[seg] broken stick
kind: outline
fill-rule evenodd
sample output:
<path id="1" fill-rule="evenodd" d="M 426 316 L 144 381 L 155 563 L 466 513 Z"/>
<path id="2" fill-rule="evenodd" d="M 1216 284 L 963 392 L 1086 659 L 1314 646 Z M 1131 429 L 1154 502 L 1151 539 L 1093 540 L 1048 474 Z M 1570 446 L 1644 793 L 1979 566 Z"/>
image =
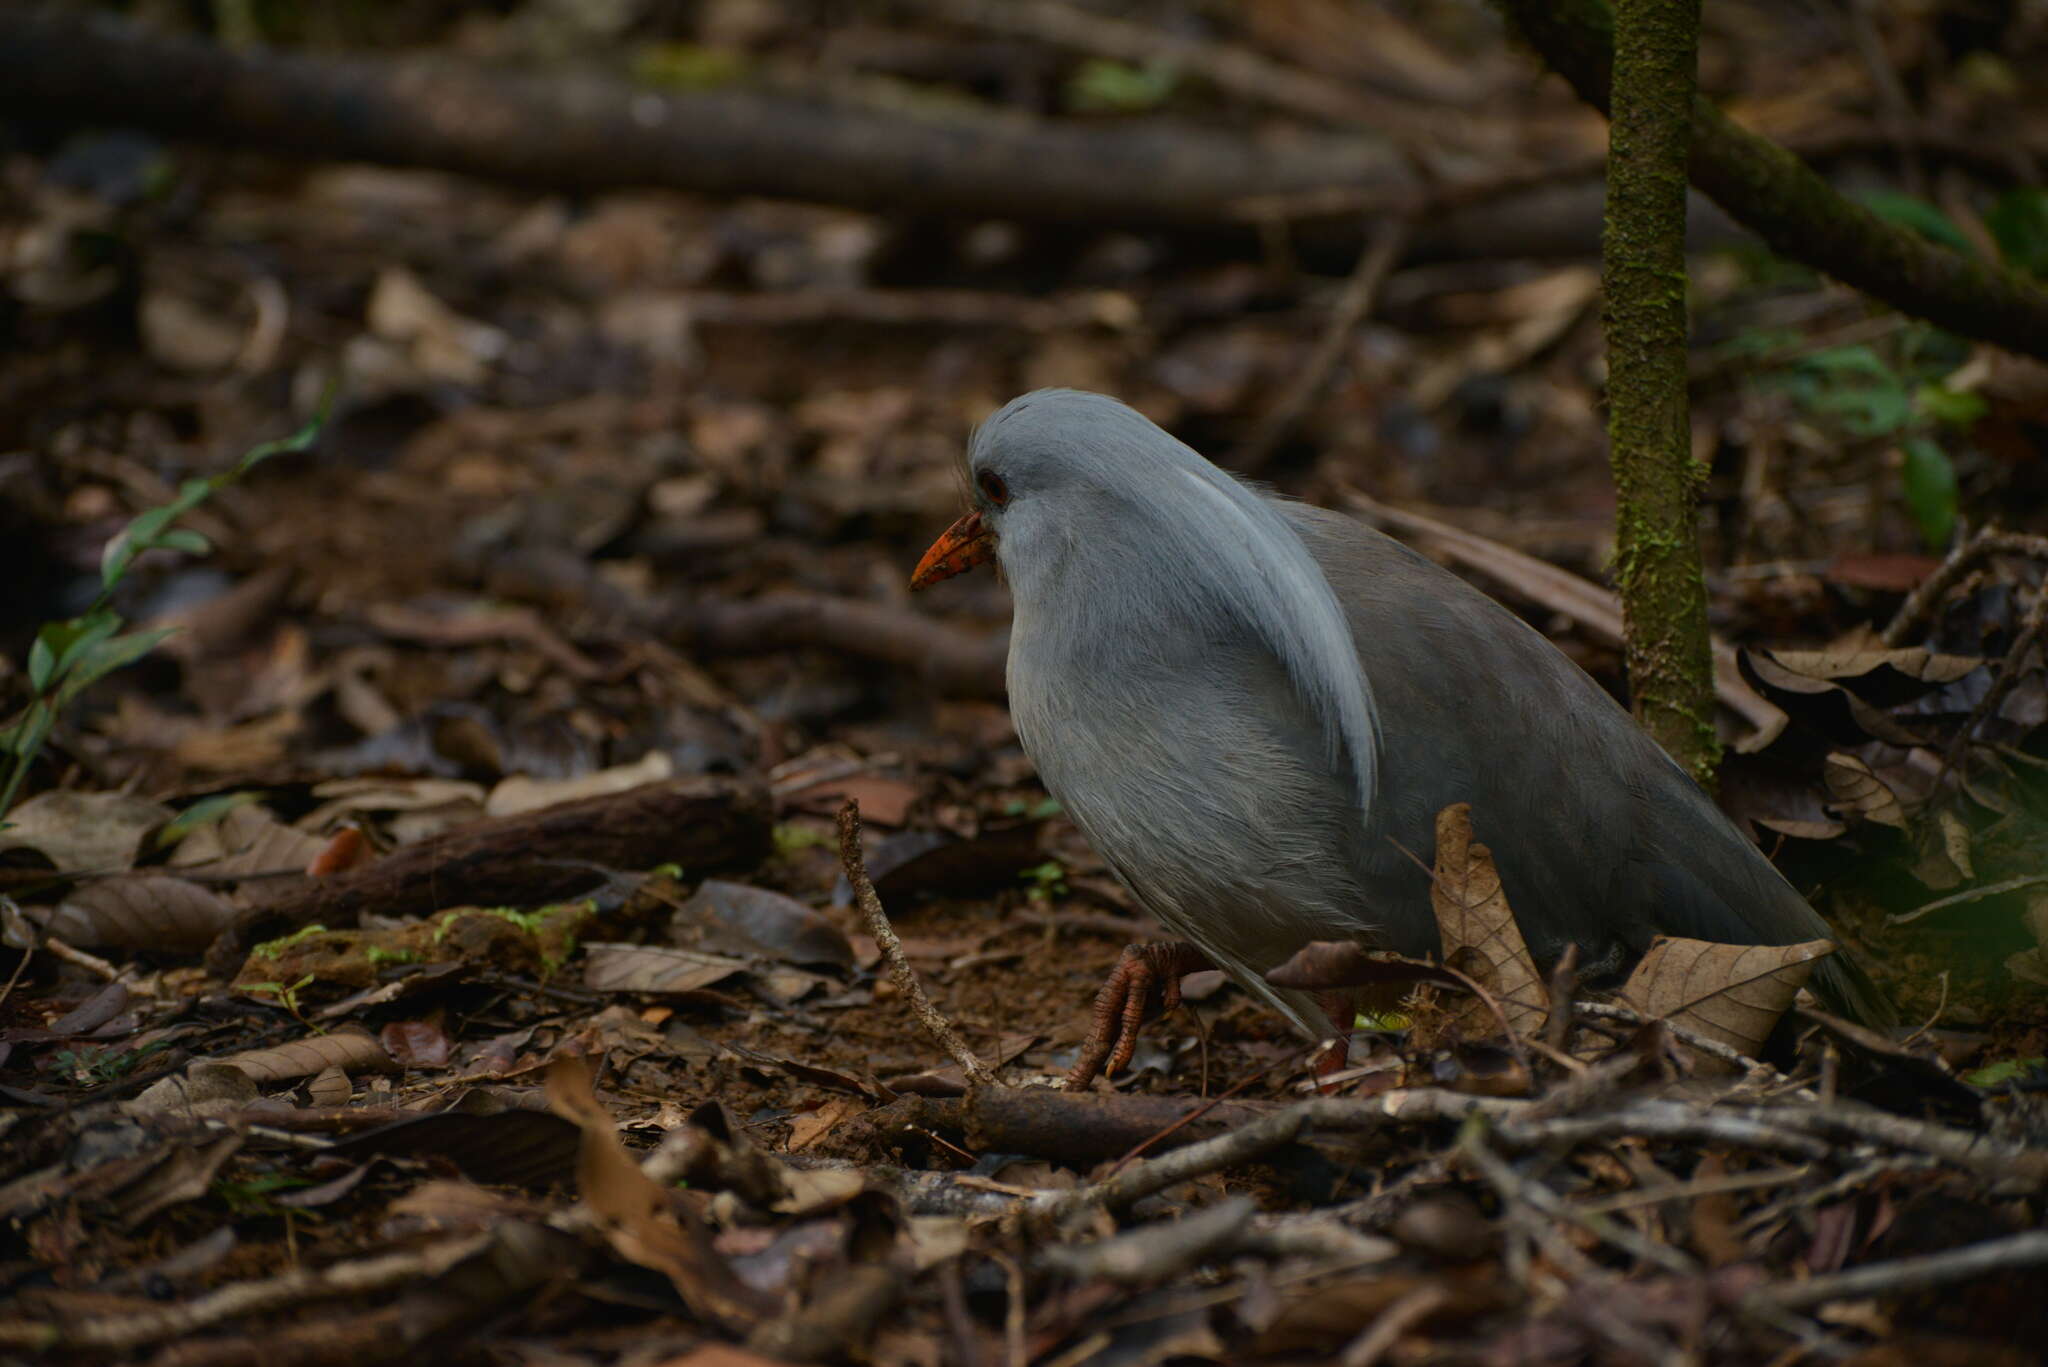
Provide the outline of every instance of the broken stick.
<path id="1" fill-rule="evenodd" d="M 869 930 L 886 957 L 892 980 L 910 1003 L 919 1020 L 938 1043 L 961 1066 L 969 1081 L 978 1086 L 1002 1085 L 929 1000 L 908 961 L 865 868 L 861 845 L 861 824 L 857 800 L 850 799 L 838 810 L 837 821 L 841 862 Z"/>

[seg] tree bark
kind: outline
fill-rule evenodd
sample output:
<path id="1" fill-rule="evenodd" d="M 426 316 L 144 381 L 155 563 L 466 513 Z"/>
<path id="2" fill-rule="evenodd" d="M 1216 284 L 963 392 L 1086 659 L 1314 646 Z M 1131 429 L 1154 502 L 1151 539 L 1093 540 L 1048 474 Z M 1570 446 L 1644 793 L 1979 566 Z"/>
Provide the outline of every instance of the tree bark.
<path id="1" fill-rule="evenodd" d="M 1610 453 L 1617 493 L 1617 577 L 1623 608 L 1627 670 L 1635 716 L 1654 738 L 1697 779 L 1711 787 L 1720 749 L 1714 725 L 1714 682 L 1697 522 L 1700 470 L 1691 453 L 1687 361 L 1687 283 L 1684 230 L 1701 0 L 1619 0 L 1616 18 L 1602 278 L 1607 342 Z"/>
<path id="2" fill-rule="evenodd" d="M 1843 197 L 1794 153 L 1737 125 L 1696 91 L 1690 98 L 1692 131 L 1691 182 L 1778 253 L 1827 273 L 1904 312 L 1966 336 L 1989 341 L 2021 354 L 2048 358 L 2048 289 L 1990 262 L 1943 248 Z M 1585 102 L 1608 112 L 1615 62 L 1613 17 L 1604 0 L 1495 0 L 1509 20 L 1551 67 L 1565 77 Z"/>

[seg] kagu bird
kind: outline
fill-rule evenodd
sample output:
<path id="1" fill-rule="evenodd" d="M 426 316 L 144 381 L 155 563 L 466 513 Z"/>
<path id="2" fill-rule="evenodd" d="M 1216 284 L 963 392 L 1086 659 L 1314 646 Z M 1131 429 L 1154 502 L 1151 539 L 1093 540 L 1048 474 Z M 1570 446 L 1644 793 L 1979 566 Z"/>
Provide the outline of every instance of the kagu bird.
<path id="1" fill-rule="evenodd" d="M 1531 952 L 1545 966 L 1573 943 L 1590 973 L 1623 971 L 1657 932 L 1727 943 L 1786 944 L 1830 936 L 1825 923 L 1689 777 L 1595 683 L 1534 629 L 1455 575 L 1356 521 L 1245 486 L 1124 404 L 1098 394 L 1048 389 L 1015 398 L 976 431 L 967 459 L 974 506 L 929 549 L 911 580 L 917 589 L 994 558 L 1015 598 L 1007 677 L 1013 722 L 1045 785 L 1132 894 L 1185 944 L 1133 947 L 1105 986 L 1075 1080 L 1126 1063 L 1153 987 L 1172 1005 L 1181 973 L 1212 961 L 1312 1037 L 1332 1033 L 1316 998 L 1269 985 L 1262 975 L 1311 940 L 1356 939 L 1412 955 L 1441 953 L 1424 869 L 1440 807 L 1469 801 L 1476 835 L 1488 843 Z M 1865 1020 L 1885 1020 L 1889 1008 L 1840 952 L 1821 962 L 1813 985 L 1835 1007 Z"/>

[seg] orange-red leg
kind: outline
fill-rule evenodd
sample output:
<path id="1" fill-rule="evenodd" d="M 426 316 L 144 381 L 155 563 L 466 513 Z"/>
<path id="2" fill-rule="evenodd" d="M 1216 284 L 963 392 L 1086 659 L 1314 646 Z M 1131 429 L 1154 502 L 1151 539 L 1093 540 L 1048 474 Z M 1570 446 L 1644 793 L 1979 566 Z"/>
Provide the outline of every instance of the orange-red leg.
<path id="1" fill-rule="evenodd" d="M 1156 994 L 1161 1015 L 1180 1004 L 1180 979 L 1186 974 L 1215 966 L 1196 946 L 1185 942 L 1137 943 L 1126 948 L 1095 998 L 1092 1027 L 1069 1078 L 1069 1088 L 1085 1088 L 1106 1066 L 1111 1075 L 1125 1067 L 1133 1055 L 1141 1028 L 1148 1017 Z"/>

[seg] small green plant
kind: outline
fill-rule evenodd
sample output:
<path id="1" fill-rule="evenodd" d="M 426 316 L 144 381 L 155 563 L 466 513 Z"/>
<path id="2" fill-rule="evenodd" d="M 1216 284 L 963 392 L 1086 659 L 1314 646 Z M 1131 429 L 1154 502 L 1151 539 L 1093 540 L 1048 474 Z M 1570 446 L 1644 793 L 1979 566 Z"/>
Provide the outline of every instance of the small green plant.
<path id="1" fill-rule="evenodd" d="M 327 932 L 326 926 L 316 923 L 301 928 L 286 935 L 256 944 L 251 950 L 251 957 L 278 958 L 285 949 Z"/>
<path id="2" fill-rule="evenodd" d="M 1022 799 L 1014 799 L 1004 805 L 1003 811 L 1006 816 L 1023 817 L 1034 820 L 1045 819 L 1063 812 L 1062 804 L 1056 798 L 1046 797 L 1034 803 L 1027 803 Z"/>
<path id="3" fill-rule="evenodd" d="M 127 1050 L 110 1047 L 68 1049 L 57 1052 L 52 1060 L 60 1070 L 82 1084 L 96 1086 L 114 1082 L 128 1075 L 138 1063 L 169 1046 L 169 1041 L 155 1041 Z"/>
<path id="4" fill-rule="evenodd" d="M 2034 1057 L 2030 1058 L 2003 1060 L 1962 1075 L 1962 1080 L 1972 1086 L 1987 1089 L 2018 1081 L 2036 1071 L 2048 1066 L 2048 1058 Z"/>
<path id="5" fill-rule="evenodd" d="M 158 831 L 153 842 L 160 849 L 172 847 L 197 830 L 218 823 L 234 810 L 261 802 L 265 795 L 262 791 L 244 790 L 209 796 L 192 803 Z"/>
<path id="6" fill-rule="evenodd" d="M 111 607 L 112 597 L 138 556 L 153 549 L 204 555 L 212 546 L 199 532 L 173 525 L 182 517 L 274 455 L 307 450 L 319 435 L 333 394 L 331 389 L 313 418 L 292 436 L 252 448 L 231 468 L 213 476 L 187 479 L 171 502 L 142 512 L 108 542 L 102 555 L 99 592 L 84 612 L 66 621 L 45 623 L 31 647 L 25 673 L 34 696 L 22 713 L 0 731 L 0 756 L 7 766 L 4 787 L 0 787 L 0 816 L 12 809 L 34 763 L 60 715 L 88 686 L 142 658 L 171 633 L 173 628 L 124 633 L 125 619 Z"/>
<path id="7" fill-rule="evenodd" d="M 308 1212 L 276 1205 L 269 1197 L 280 1191 L 310 1186 L 313 1182 L 308 1178 L 281 1173 L 271 1173 L 240 1180 L 214 1182 L 212 1193 L 225 1202 L 236 1216 L 245 1218 L 295 1215 L 304 1217 Z"/>
<path id="8" fill-rule="evenodd" d="M 1792 355 L 1769 366 L 1758 379 L 1763 388 L 1787 395 L 1813 422 L 1846 440 L 1888 441 L 1900 451 L 1903 500 L 1926 545 L 1938 550 L 1952 537 L 1959 506 L 1959 486 L 1948 447 L 1985 413 L 1985 403 L 1974 393 L 1950 388 L 1945 381 L 1967 354 L 1963 344 L 1945 334 L 1918 326 L 1905 329 L 1897 337 L 1896 362 L 1864 343 L 1838 346 Z"/>
<path id="9" fill-rule="evenodd" d="M 406 948 L 389 948 L 380 945 L 372 944 L 365 947 L 365 959 L 373 967 L 400 966 L 418 962 L 420 957 L 416 951 Z"/>
<path id="10" fill-rule="evenodd" d="M 810 826 L 793 823 L 782 823 L 774 826 L 772 830 L 773 845 L 777 855 L 787 857 L 809 848 L 828 844 L 831 838 L 825 833 Z"/>
<path id="11" fill-rule="evenodd" d="M 1065 96 L 1067 107 L 1076 112 L 1138 113 L 1153 110 L 1170 98 L 1179 83 L 1179 70 L 1170 62 L 1155 62 L 1139 67 L 1105 59 L 1090 59 L 1082 63 L 1067 82 Z"/>
<path id="12" fill-rule="evenodd" d="M 1048 860 L 1042 863 L 1021 871 L 1019 877 L 1030 885 L 1027 891 L 1028 900 L 1037 903 L 1050 903 L 1054 898 L 1067 896 L 1069 889 L 1065 879 L 1066 870 L 1059 860 Z"/>
<path id="13" fill-rule="evenodd" d="M 315 975 L 307 974 L 289 985 L 275 981 L 263 982 L 245 985 L 242 990 L 249 995 L 257 997 L 274 997 L 299 1023 L 315 1033 L 325 1033 L 320 1028 L 306 1018 L 299 997 L 300 992 L 315 981 Z"/>

